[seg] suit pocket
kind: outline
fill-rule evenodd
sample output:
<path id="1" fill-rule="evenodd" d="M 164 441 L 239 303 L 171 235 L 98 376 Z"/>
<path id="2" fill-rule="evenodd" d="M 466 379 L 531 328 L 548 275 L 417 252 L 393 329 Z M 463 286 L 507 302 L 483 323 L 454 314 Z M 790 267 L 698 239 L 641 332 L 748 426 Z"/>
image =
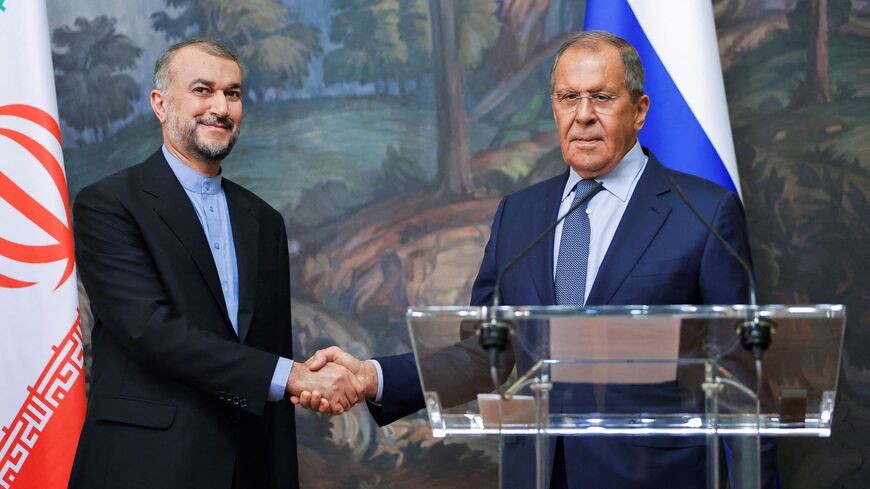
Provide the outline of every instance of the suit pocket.
<path id="1" fill-rule="evenodd" d="M 684 257 L 674 259 L 653 261 L 651 262 L 644 262 L 637 264 L 631 274 L 634 277 L 646 277 L 666 275 L 672 275 L 687 274 L 687 269 L 688 259 Z"/>
<path id="2" fill-rule="evenodd" d="M 155 429 L 167 429 L 173 424 L 176 414 L 176 406 L 172 403 L 160 401 L 126 398 L 97 398 L 90 408 L 93 420 L 120 423 Z"/>

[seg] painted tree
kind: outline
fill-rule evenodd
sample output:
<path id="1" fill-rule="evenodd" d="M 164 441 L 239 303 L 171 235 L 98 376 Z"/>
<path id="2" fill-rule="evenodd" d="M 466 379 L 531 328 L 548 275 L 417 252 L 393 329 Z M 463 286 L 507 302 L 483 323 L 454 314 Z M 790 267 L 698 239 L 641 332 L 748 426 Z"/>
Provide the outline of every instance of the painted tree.
<path id="1" fill-rule="evenodd" d="M 287 84 L 300 89 L 308 73 L 309 62 L 323 53 L 318 29 L 293 20 L 287 7 L 278 0 L 164 0 L 168 7 L 179 12 L 174 17 L 163 11 L 152 14 L 152 25 L 155 30 L 164 32 L 167 40 L 179 40 L 194 35 L 205 38 L 221 40 L 236 49 L 246 69 L 246 92 L 252 95 L 254 101 L 263 101 L 269 92 L 284 94 Z"/>
<path id="2" fill-rule="evenodd" d="M 536 96 L 529 95 L 528 90 L 522 90 L 531 74 L 537 73 L 542 64 L 547 71 L 554 55 L 562 43 L 577 33 L 582 27 L 582 5 L 572 0 L 511 0 L 501 3 L 502 24 L 492 55 L 483 61 L 483 66 L 477 71 L 482 75 L 471 80 L 470 88 L 478 101 L 469 114 L 472 120 L 490 116 L 496 120 L 504 120 L 537 104 Z"/>
<path id="3" fill-rule="evenodd" d="M 385 93 L 390 82 L 395 82 L 401 95 L 405 92 L 406 82 L 413 79 L 419 87 L 425 74 L 432 72 L 432 23 L 429 0 L 335 0 L 332 5 L 333 14 L 330 31 L 330 41 L 340 46 L 328 53 L 324 59 L 324 82 L 328 85 L 344 82 L 354 82 L 362 84 L 375 83 L 380 93 Z M 492 45 L 498 33 L 499 25 L 496 0 L 467 0 L 456 4 L 457 35 L 461 61 L 466 68 L 478 66 L 485 50 Z"/>
<path id="4" fill-rule="evenodd" d="M 133 102 L 141 95 L 139 87 L 133 78 L 123 71 L 134 67 L 142 51 L 128 36 L 115 32 L 116 19 L 105 16 L 99 16 L 93 19 L 77 18 L 72 26 L 65 26 L 54 29 L 52 36 L 52 50 L 60 113 L 61 118 L 71 127 L 78 131 L 93 130 L 96 140 L 101 141 L 108 136 L 110 123 L 127 118 L 133 111 Z"/>
<path id="5" fill-rule="evenodd" d="M 851 0 L 799 0 L 795 7 L 788 15 L 789 26 L 795 36 L 805 39 L 807 43 L 806 83 L 807 95 L 817 102 L 831 102 L 833 98 L 829 76 L 829 54 L 828 47 L 830 34 L 836 32 L 849 18 L 852 8 Z"/>
<path id="6" fill-rule="evenodd" d="M 485 51 L 496 41 L 500 24 L 496 14 L 497 6 L 494 0 L 472 0 L 458 3 L 453 0 L 429 0 L 432 31 L 433 62 L 436 98 L 438 105 L 438 148 L 437 152 L 438 170 L 438 180 L 441 185 L 441 193 L 448 195 L 462 195 L 472 193 L 474 189 L 469 160 L 463 90 L 463 73 L 466 68 L 476 67 L 482 59 Z"/>
<path id="7" fill-rule="evenodd" d="M 336 0 L 332 5 L 333 14 L 330 31 L 330 41 L 341 45 L 324 56 L 324 83 L 330 85 L 342 82 L 354 82 L 364 85 L 374 83 L 377 92 L 387 94 L 390 81 L 398 79 L 401 68 L 408 60 L 408 46 L 401 38 L 399 32 L 399 16 L 400 2 L 396 0 Z"/>
<path id="8" fill-rule="evenodd" d="M 406 80 L 416 79 L 418 88 L 424 73 L 433 72 L 438 110 L 438 180 L 444 195 L 465 195 L 473 191 L 468 151 L 463 90 L 463 73 L 480 65 L 486 51 L 496 42 L 501 24 L 497 14 L 498 6 L 495 0 L 465 0 L 461 2 L 450 0 L 335 0 L 329 40 L 341 45 L 324 57 L 324 81 L 327 85 L 342 82 L 370 83 L 381 84 L 379 92 L 386 93 L 390 81 L 395 81 L 403 94 Z"/>
<path id="9" fill-rule="evenodd" d="M 438 171 L 438 180 L 441 184 L 442 192 L 461 195 L 471 193 L 474 187 L 471 174 L 467 140 L 466 119 L 463 96 L 462 77 L 462 66 L 460 62 L 457 32 L 455 4 L 453 0 L 430 0 L 430 7 L 432 23 L 433 59 L 436 99 L 438 103 L 437 117 L 438 123 L 438 147 L 437 151 Z"/>

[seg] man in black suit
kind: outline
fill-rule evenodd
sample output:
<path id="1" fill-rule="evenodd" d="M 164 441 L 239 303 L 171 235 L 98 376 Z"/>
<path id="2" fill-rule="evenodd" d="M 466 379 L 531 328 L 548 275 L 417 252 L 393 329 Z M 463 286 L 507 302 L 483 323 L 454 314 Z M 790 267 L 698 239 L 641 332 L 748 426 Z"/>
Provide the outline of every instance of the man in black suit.
<path id="1" fill-rule="evenodd" d="M 529 243 L 584 195 L 593 194 L 588 203 L 571 215 L 503 277 L 500 290 L 503 305 L 542 305 L 723 304 L 744 303 L 747 299 L 747 272 L 680 199 L 674 185 L 679 184 L 695 207 L 746 262 L 750 261 L 743 209 L 736 194 L 700 178 L 666 169 L 637 139 L 651 102 L 643 89 L 643 71 L 637 51 L 624 40 L 607 32 L 584 32 L 562 45 L 552 70 L 552 107 L 563 158 L 569 167 L 565 173 L 503 198 L 496 212 L 484 257 L 472 290 L 472 305 L 491 305 L 498 273 Z M 703 437 L 555 437 L 551 439 L 549 480 L 553 489 L 594 488 L 695 488 L 705 486 L 705 441 Z M 331 360 L 346 366 L 363 378 L 371 414 L 381 426 L 425 407 L 414 356 L 410 353 L 361 362 L 334 346 L 318 353 L 307 363 L 313 370 Z M 588 385 L 556 386 L 548 401 L 553 412 L 590 412 L 605 396 L 609 406 L 639 406 L 652 410 L 660 403 L 680 402 L 676 382 L 633 388 L 608 387 L 605 395 L 595 395 Z M 421 364 L 427 378 L 454 382 L 442 392 L 469 400 L 489 383 L 488 359 L 480 348 L 466 342 L 434 354 Z M 504 437 L 501 468 L 503 488 L 533 488 L 534 439 L 530 437 Z M 763 487 L 775 486 L 776 472 L 772 443 L 764 442 Z M 522 371 L 529 367 L 529 356 L 516 346 L 502 354 L 508 372 L 516 362 Z M 320 393 L 307 392 L 293 401 L 311 409 L 320 407 Z"/>
<path id="2" fill-rule="evenodd" d="M 221 176 L 221 164 L 238 137 L 242 116 L 242 69 L 232 51 L 213 41 L 191 40 L 173 46 L 157 60 L 151 105 L 163 128 L 163 146 L 146 161 L 97 182 L 78 193 L 74 208 L 77 263 L 94 315 L 93 343 L 94 361 L 87 413 L 69 485 L 74 488 L 249 489 L 298 487 L 294 408 L 283 396 L 307 389 L 325 389 L 324 409 L 340 412 L 359 400 L 362 385 L 345 368 L 336 365 L 314 373 L 301 363 L 292 363 L 289 268 L 287 242 L 282 216 L 255 195 Z"/>

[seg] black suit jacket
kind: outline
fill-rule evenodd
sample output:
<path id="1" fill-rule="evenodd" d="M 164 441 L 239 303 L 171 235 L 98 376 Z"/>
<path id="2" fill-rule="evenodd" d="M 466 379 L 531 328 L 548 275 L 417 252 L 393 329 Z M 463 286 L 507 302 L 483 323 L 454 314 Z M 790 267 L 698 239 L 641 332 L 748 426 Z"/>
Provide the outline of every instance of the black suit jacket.
<path id="1" fill-rule="evenodd" d="M 230 488 L 234 478 L 238 488 L 290 488 L 298 486 L 294 409 L 288 401 L 267 402 L 268 389 L 279 356 L 291 357 L 289 262 L 282 216 L 253 194 L 227 179 L 223 179 L 237 255 L 239 282 L 239 336 L 232 329 L 211 252 L 192 204 L 159 150 L 144 162 L 108 177 L 80 191 L 73 209 L 77 262 L 95 320 L 93 332 L 93 373 L 86 416 L 70 482 L 70 488 L 143 488 L 213 489 Z"/>

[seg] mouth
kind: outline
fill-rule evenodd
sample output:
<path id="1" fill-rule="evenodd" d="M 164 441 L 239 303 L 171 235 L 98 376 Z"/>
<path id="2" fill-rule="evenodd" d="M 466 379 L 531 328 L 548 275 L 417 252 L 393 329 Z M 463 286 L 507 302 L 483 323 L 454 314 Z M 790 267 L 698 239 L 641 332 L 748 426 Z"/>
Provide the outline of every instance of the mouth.
<path id="1" fill-rule="evenodd" d="M 583 147 L 589 146 L 593 146 L 598 143 L 602 142 L 602 138 L 596 137 L 575 137 L 570 139 L 570 143 L 576 145 Z"/>
<path id="2" fill-rule="evenodd" d="M 233 125 L 230 121 L 226 120 L 214 119 L 203 119 L 201 120 L 196 120 L 197 124 L 205 127 L 211 130 L 224 131 L 232 131 Z"/>

